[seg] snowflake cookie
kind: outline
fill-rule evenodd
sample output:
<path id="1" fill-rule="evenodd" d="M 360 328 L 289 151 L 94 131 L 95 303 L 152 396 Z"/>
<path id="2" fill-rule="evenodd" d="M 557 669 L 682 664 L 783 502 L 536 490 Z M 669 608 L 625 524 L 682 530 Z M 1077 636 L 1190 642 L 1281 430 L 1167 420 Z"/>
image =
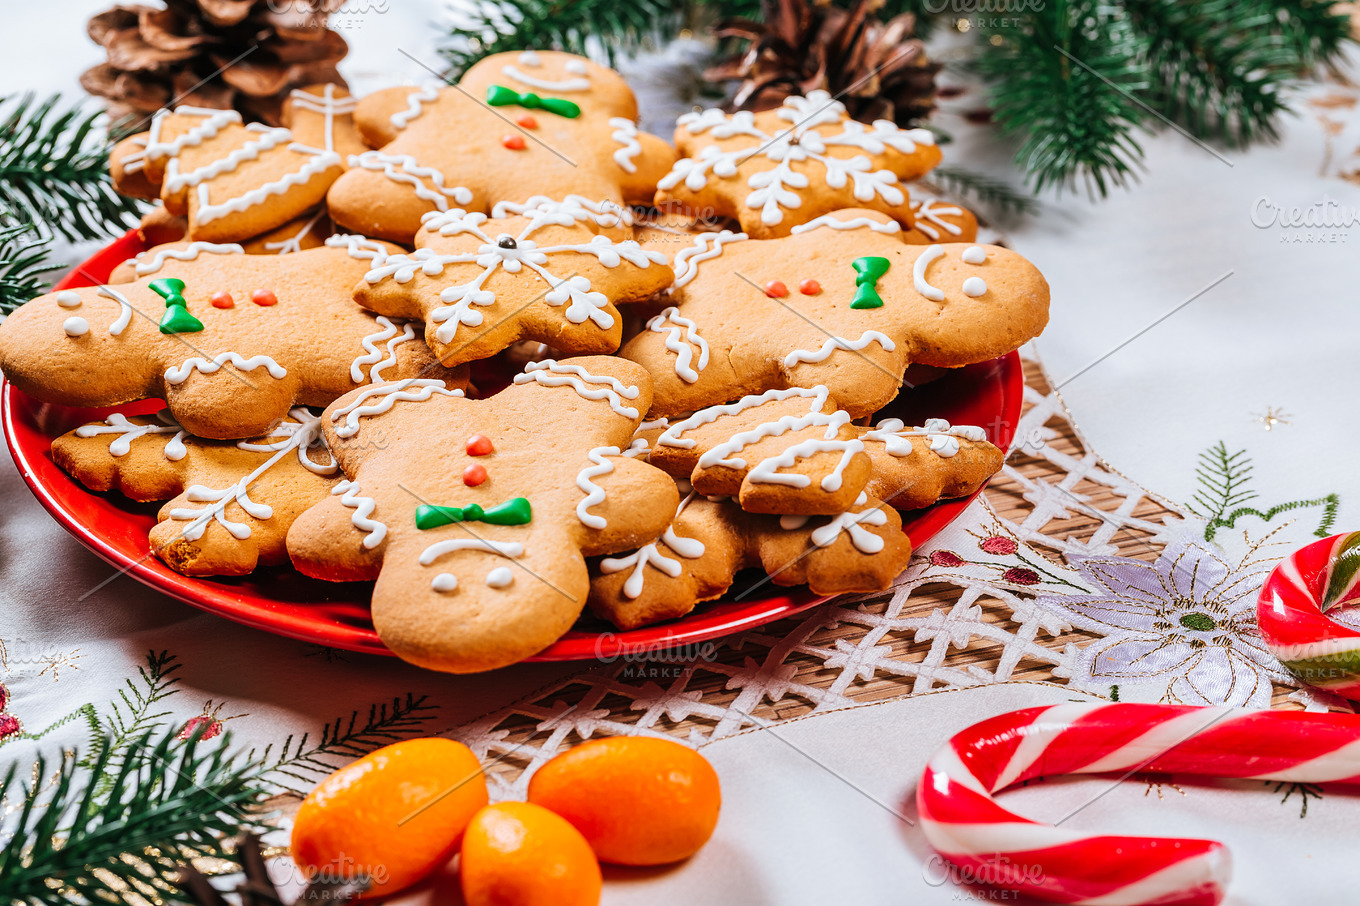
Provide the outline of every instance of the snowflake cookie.
<path id="1" fill-rule="evenodd" d="M 285 535 L 299 513 L 329 495 L 338 478 L 338 466 L 321 443 L 319 419 L 298 407 L 261 437 L 237 442 L 204 440 L 190 435 L 164 411 L 155 415 L 127 417 L 116 413 L 106 420 L 83 425 L 53 440 L 52 460 L 86 486 L 98 492 L 118 490 L 136 501 L 167 500 L 149 536 L 151 551 L 175 571 L 193 576 L 250 574 L 257 565 L 286 563 Z"/>
<path id="2" fill-rule="evenodd" d="M 245 254 L 240 244 L 195 242 L 160 246 L 133 260 L 133 282 L 58 291 L 25 303 L 0 326 L 0 368 L 19 390 L 41 401 L 88 407 L 110 406 L 145 398 L 166 399 L 171 415 L 191 433 L 208 438 L 257 437 L 299 405 L 324 406 L 355 387 L 383 380 L 422 376 L 466 385 L 466 375 L 439 367 L 415 327 L 364 310 L 352 303 L 352 288 L 377 259 L 395 253 L 395 247 L 352 236 L 332 236 L 325 246 L 286 256 Z"/>
<path id="3" fill-rule="evenodd" d="M 521 202 L 533 194 L 560 199 L 571 193 L 616 204 L 650 204 L 658 180 L 671 166 L 677 155 L 665 140 L 638 131 L 636 98 L 618 73 L 569 53 L 533 50 L 492 55 L 473 65 L 455 86 L 392 88 L 363 98 L 354 114 L 360 130 L 370 142 L 386 141 L 380 149 L 353 157 L 350 171 L 332 187 L 328 199 L 335 222 L 351 230 L 403 242 L 415 235 L 425 214 L 458 208 L 486 212 L 498 201 Z"/>
<path id="4" fill-rule="evenodd" d="M 656 386 L 656 415 L 671 416 L 773 389 L 826 385 L 835 404 L 857 418 L 874 413 L 898 394 L 908 364 L 956 367 L 1004 355 L 1040 333 L 1048 320 L 1049 286 L 1037 269 L 1019 254 L 1004 248 L 963 244 L 908 245 L 898 222 L 877 211 L 853 209 L 826 214 L 796 228 L 791 236 L 760 241 L 728 230 L 700 234 L 674 256 L 673 304 L 626 344 L 621 354 L 648 367 Z"/>
<path id="5" fill-rule="evenodd" d="M 585 603 L 590 584 L 584 557 L 631 549 L 660 534 L 671 520 L 678 498 L 673 480 L 663 472 L 622 454 L 651 402 L 651 383 L 642 367 L 614 356 L 532 362 L 506 390 L 484 400 L 470 400 L 436 382 L 415 379 L 363 388 L 336 400 L 322 416 L 327 441 L 349 482 L 300 517 L 289 532 L 288 547 L 295 565 L 307 575 L 330 580 L 377 579 L 372 602 L 374 626 L 388 648 L 412 663 L 447 672 L 476 672 L 515 663 L 553 643 L 574 624 Z"/>
<path id="6" fill-rule="evenodd" d="M 622 324 L 616 304 L 644 300 L 670 285 L 673 275 L 664 253 L 643 249 L 634 239 L 614 240 L 609 233 L 631 235 L 626 218 L 610 203 L 590 203 L 573 196 L 560 202 L 534 198 L 529 206 L 501 202 L 490 216 L 456 210 L 428 215 L 416 239 L 416 251 L 376 260 L 353 294 L 363 307 L 388 316 L 425 320 L 425 340 L 444 364 L 450 366 L 486 358 L 524 339 L 547 343 L 568 355 L 616 352 L 622 339 Z"/>
<path id="7" fill-rule="evenodd" d="M 789 96 L 779 108 L 758 113 L 741 111 L 731 114 L 712 108 L 680 116 L 674 138 L 682 157 L 659 182 L 655 200 L 658 207 L 676 203 L 693 212 L 738 220 L 742 230 L 756 239 L 788 235 L 794 226 L 844 207 L 865 207 L 887 213 L 906 227 L 913 225 L 905 182 L 924 175 L 942 159 L 929 130 L 903 129 L 885 119 L 866 125 L 850 118 L 844 106 L 821 89 L 805 96 Z"/>

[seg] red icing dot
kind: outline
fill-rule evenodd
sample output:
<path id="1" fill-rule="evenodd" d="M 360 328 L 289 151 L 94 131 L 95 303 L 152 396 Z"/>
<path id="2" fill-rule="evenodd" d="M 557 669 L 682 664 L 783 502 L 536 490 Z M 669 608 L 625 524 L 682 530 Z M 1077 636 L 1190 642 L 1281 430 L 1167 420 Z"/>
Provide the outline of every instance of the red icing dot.
<path id="1" fill-rule="evenodd" d="M 538 126 L 537 120 L 532 115 L 522 115 L 515 122 L 520 126 L 527 129 L 536 129 Z"/>
<path id="2" fill-rule="evenodd" d="M 505 148 L 512 150 L 523 150 L 527 147 L 523 136 L 516 134 L 507 135 L 502 138 L 502 143 Z"/>
<path id="3" fill-rule="evenodd" d="M 467 442 L 466 447 L 467 454 L 471 456 L 484 456 L 493 453 L 494 447 L 491 440 L 487 437 L 483 435 L 478 434 L 470 437 Z"/>
<path id="4" fill-rule="evenodd" d="M 807 295 L 815 295 L 820 293 L 822 289 L 819 282 L 814 279 L 808 278 L 800 282 L 799 287 L 801 293 Z"/>
<path id="5" fill-rule="evenodd" d="M 220 291 L 213 294 L 210 298 L 210 302 L 213 307 L 220 309 L 229 309 L 234 307 L 234 300 L 230 293 L 225 291 Z"/>
<path id="6" fill-rule="evenodd" d="M 485 482 L 489 476 L 484 466 L 477 464 L 473 464 L 466 467 L 462 474 L 462 479 L 465 485 L 471 487 L 477 486 Z"/>
<path id="7" fill-rule="evenodd" d="M 251 295 L 251 301 L 256 304 L 262 306 L 272 306 L 277 304 L 277 298 L 273 291 L 266 289 L 255 289 Z"/>
<path id="8" fill-rule="evenodd" d="M 765 284 L 764 291 L 767 296 L 774 298 L 781 298 L 788 295 L 788 290 L 786 286 L 782 281 L 776 280 L 771 280 Z"/>

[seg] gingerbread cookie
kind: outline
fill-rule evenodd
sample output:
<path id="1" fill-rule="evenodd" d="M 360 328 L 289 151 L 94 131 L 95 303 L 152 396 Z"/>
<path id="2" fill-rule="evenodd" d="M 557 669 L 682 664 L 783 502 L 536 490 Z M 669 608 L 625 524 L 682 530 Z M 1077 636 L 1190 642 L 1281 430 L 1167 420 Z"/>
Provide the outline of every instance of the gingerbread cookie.
<path id="1" fill-rule="evenodd" d="M 150 535 L 151 551 L 173 569 L 188 576 L 246 575 L 259 566 L 286 562 L 285 537 L 297 515 L 329 494 L 339 468 L 321 444 L 319 419 L 300 407 L 259 438 L 241 442 L 209 441 L 191 436 L 166 413 L 128 418 L 116 413 L 104 421 L 84 425 L 53 440 L 52 460 L 94 491 L 118 490 L 136 501 L 167 500 Z"/>
<path id="2" fill-rule="evenodd" d="M 188 243 L 152 249 L 135 263 L 133 282 L 59 291 L 25 303 L 0 326 L 0 367 L 17 388 L 40 400 L 78 406 L 108 406 L 150 397 L 165 399 L 174 418 L 193 434 L 211 438 L 257 437 L 297 405 L 323 406 L 359 385 L 420 375 L 465 384 L 466 377 L 439 367 L 411 324 L 400 324 L 358 308 L 351 300 L 352 287 L 374 263 L 396 251 L 393 247 L 354 236 L 335 236 L 324 247 L 285 256 L 244 254 L 239 245 Z"/>
<path id="3" fill-rule="evenodd" d="M 602 559 L 595 567 L 589 601 L 592 611 L 624 630 L 683 616 L 698 603 L 726 594 L 739 570 L 755 567 L 764 570 L 776 586 L 807 585 L 818 595 L 879 591 L 888 587 L 910 560 L 911 545 L 895 509 L 862 493 L 847 512 L 828 517 L 759 515 L 746 513 L 730 499 L 711 500 L 691 490 L 682 498 L 672 522 L 661 537 L 626 556 Z"/>
<path id="4" fill-rule="evenodd" d="M 645 299 L 669 285 L 673 274 L 663 254 L 645 250 L 632 240 L 615 241 L 601 231 L 624 226 L 613 206 L 542 200 L 531 206 L 497 204 L 492 216 L 455 210 L 429 216 L 416 238 L 416 252 L 390 256 L 376 263 L 354 291 L 354 299 L 367 309 L 393 317 L 425 319 L 425 339 L 443 364 L 453 366 L 488 357 L 524 339 L 548 343 L 567 354 L 613 353 L 621 343 L 622 327 L 616 304 Z"/>
<path id="5" fill-rule="evenodd" d="M 905 182 L 926 174 L 942 157 L 928 129 L 902 129 L 889 120 L 876 120 L 870 127 L 850 118 L 844 106 L 820 89 L 803 96 L 789 96 L 779 108 L 757 113 L 741 111 L 731 114 L 712 108 L 680 116 L 674 138 L 682 157 L 659 182 L 655 200 L 658 206 L 678 204 L 693 212 L 710 212 L 739 221 L 742 230 L 754 238 L 786 237 L 794 226 L 848 206 L 871 208 L 896 218 L 905 228 L 913 225 Z"/>
<path id="6" fill-rule="evenodd" d="M 912 244 L 926 244 L 942 242 L 973 243 L 976 239 L 978 231 L 977 216 L 962 206 L 933 199 L 911 200 L 910 207 L 913 217 L 913 227 L 903 232 L 903 240 Z"/>
<path id="7" fill-rule="evenodd" d="M 370 148 L 364 141 L 355 124 L 353 115 L 358 101 L 343 87 L 328 83 L 293 90 L 283 107 L 282 116 L 284 125 L 290 129 L 294 140 L 304 145 L 339 154 L 342 162 L 350 156 L 362 153 Z"/>
<path id="8" fill-rule="evenodd" d="M 484 400 L 470 400 L 433 382 L 412 380 L 363 388 L 337 400 L 323 416 L 328 443 L 349 480 L 342 491 L 303 514 L 289 531 L 288 548 L 298 569 L 323 579 L 378 578 L 373 595 L 373 623 L 384 642 L 403 659 L 446 672 L 475 672 L 515 663 L 552 643 L 571 627 L 585 603 L 590 584 L 584 557 L 631 549 L 660 534 L 671 520 L 678 499 L 673 480 L 662 471 L 622 455 L 651 400 L 650 380 L 638 365 L 610 356 L 533 363 L 503 392 Z"/>
<path id="9" fill-rule="evenodd" d="M 1049 287 L 1040 272 L 1018 253 L 999 247 L 956 244 L 910 245 L 903 242 L 901 226 L 882 212 L 853 209 L 822 216 L 797 228 L 792 236 L 760 241 L 727 230 L 702 234 L 674 257 L 673 311 L 658 317 L 624 346 L 621 354 L 648 367 L 656 385 L 656 415 L 672 416 L 774 388 L 828 386 L 833 401 L 856 418 L 875 412 L 897 395 L 908 364 L 956 367 L 1004 355 L 1040 333 L 1048 319 Z"/>
<path id="10" fill-rule="evenodd" d="M 336 223 L 361 233 L 409 243 L 425 214 L 459 208 L 487 213 L 498 201 L 521 201 L 536 193 L 559 199 L 570 193 L 618 204 L 650 204 L 658 178 L 670 168 L 676 153 L 664 140 L 636 130 L 637 104 L 631 91 L 618 73 L 577 56 L 556 51 L 493 54 L 470 67 L 457 85 L 438 89 L 392 89 L 361 101 L 355 115 L 361 132 L 370 139 L 395 136 L 379 150 L 356 155 L 350 162 L 351 171 L 334 183 L 327 200 Z"/>

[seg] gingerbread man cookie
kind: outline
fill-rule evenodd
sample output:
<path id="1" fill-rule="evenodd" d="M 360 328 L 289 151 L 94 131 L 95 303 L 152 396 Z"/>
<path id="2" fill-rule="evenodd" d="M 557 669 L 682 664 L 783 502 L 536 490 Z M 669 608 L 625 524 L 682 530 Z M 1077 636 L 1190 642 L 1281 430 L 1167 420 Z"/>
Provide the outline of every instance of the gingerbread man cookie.
<path id="1" fill-rule="evenodd" d="M 188 576 L 247 575 L 259 564 L 270 565 L 286 562 L 285 537 L 297 515 L 329 494 L 338 474 L 337 464 L 321 444 L 319 419 L 300 407 L 260 438 L 235 443 L 194 438 L 165 413 L 129 418 L 116 413 L 104 421 L 84 425 L 53 440 L 52 460 L 94 491 L 118 490 L 136 501 L 169 500 L 159 511 L 159 521 L 150 533 L 151 551 L 173 569 Z"/>
<path id="2" fill-rule="evenodd" d="M 903 130 L 889 120 L 877 120 L 870 126 L 851 119 L 844 106 L 820 89 L 803 96 L 789 96 L 779 108 L 758 113 L 741 111 L 731 114 L 712 108 L 680 116 L 674 139 L 682 157 L 659 182 L 655 200 L 658 207 L 678 204 L 693 212 L 712 212 L 738 221 L 742 230 L 755 239 L 788 235 L 793 227 L 841 208 L 864 207 L 887 213 L 906 227 L 913 225 L 905 183 L 926 174 L 942 157 L 928 129 Z"/>
<path id="3" fill-rule="evenodd" d="M 651 321 L 647 329 L 626 343 L 621 354 L 648 367 L 656 385 L 657 415 L 672 416 L 774 388 L 828 386 L 833 402 L 856 418 L 875 412 L 897 395 L 908 364 L 956 367 L 1004 355 L 1040 333 L 1048 319 L 1049 287 L 1040 272 L 1018 253 L 999 247 L 958 244 L 908 245 L 897 222 L 877 211 L 853 209 L 822 216 L 796 228 L 790 237 L 760 241 L 727 230 L 702 234 L 674 257 L 673 307 Z"/>
<path id="4" fill-rule="evenodd" d="M 531 363 L 509 388 L 488 399 L 470 400 L 433 382 L 410 380 L 364 388 L 338 399 L 323 415 L 327 440 L 349 480 L 337 494 L 303 514 L 291 528 L 287 544 L 294 563 L 305 574 L 329 580 L 377 578 L 373 594 L 373 622 L 381 638 L 398 656 L 423 666 L 449 672 L 475 672 L 515 663 L 551 644 L 571 627 L 585 604 L 590 585 L 584 557 L 631 549 L 660 534 L 670 522 L 678 499 L 673 480 L 661 471 L 622 454 L 651 401 L 650 381 L 642 367 L 612 356 Z"/>
<path id="5" fill-rule="evenodd" d="M 352 304 L 352 287 L 374 263 L 396 251 L 394 247 L 353 236 L 333 236 L 326 246 L 286 256 L 245 254 L 239 245 L 196 242 L 155 248 L 135 261 L 133 282 L 59 291 L 25 303 L 0 326 L 0 367 L 17 388 L 39 400 L 77 406 L 108 406 L 150 397 L 166 400 L 173 417 L 193 434 L 211 438 L 257 437 L 298 405 L 324 406 L 359 385 L 420 375 L 465 385 L 466 375 L 440 368 L 412 325 L 372 314 Z"/>
<path id="6" fill-rule="evenodd" d="M 540 200 L 530 206 L 501 203 L 491 216 L 459 210 L 429 215 L 416 238 L 416 251 L 376 261 L 355 290 L 354 298 L 361 306 L 391 317 L 424 319 L 426 341 L 446 367 L 486 358 L 524 339 L 548 343 L 567 354 L 612 353 L 619 348 L 623 328 L 616 304 L 645 299 L 669 285 L 673 274 L 663 254 L 643 249 L 633 240 L 614 241 L 603 230 L 627 229 L 618 211 L 608 204 L 587 205 L 582 198 L 558 202 Z"/>
<path id="7" fill-rule="evenodd" d="M 676 153 L 664 140 L 636 130 L 637 105 L 631 90 L 616 72 L 575 55 L 548 51 L 493 54 L 472 66 L 457 85 L 433 91 L 427 88 L 391 89 L 361 101 L 355 115 L 360 129 L 369 139 L 394 137 L 379 150 L 362 153 L 350 161 L 351 170 L 335 183 L 327 199 L 336 223 L 361 233 L 408 243 L 420 227 L 423 215 L 458 208 L 487 213 L 497 201 L 521 201 L 536 193 L 559 199 L 570 193 L 618 204 L 650 204 L 658 178 L 670 168 Z"/>

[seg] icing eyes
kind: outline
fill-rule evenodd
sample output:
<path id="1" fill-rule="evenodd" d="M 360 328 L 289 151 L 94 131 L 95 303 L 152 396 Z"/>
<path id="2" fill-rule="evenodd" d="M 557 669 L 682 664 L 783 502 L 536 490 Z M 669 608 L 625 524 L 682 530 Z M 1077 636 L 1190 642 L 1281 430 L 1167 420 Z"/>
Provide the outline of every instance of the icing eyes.
<path id="1" fill-rule="evenodd" d="M 84 318 L 78 317 L 72 317 L 65 320 L 63 327 L 66 334 L 70 337 L 79 337 L 89 333 L 89 324 Z"/>
<path id="2" fill-rule="evenodd" d="M 487 575 L 485 582 L 487 586 L 496 589 L 506 588 L 513 583 L 514 577 L 513 573 L 509 567 L 501 566 L 492 569 Z"/>
<path id="3" fill-rule="evenodd" d="M 55 300 L 60 307 L 71 309 L 80 307 L 81 303 L 81 297 L 73 291 L 66 290 L 55 293 Z"/>
<path id="4" fill-rule="evenodd" d="M 945 300 L 945 293 L 928 282 L 926 273 L 931 263 L 945 255 L 944 248 L 932 245 L 920 254 L 913 267 L 913 285 L 918 293 L 931 301 L 940 302 Z M 981 297 L 989 291 L 986 282 L 982 277 L 973 276 L 965 279 L 961 287 L 963 293 L 972 298 Z M 979 246 L 970 246 L 961 253 L 961 259 L 964 263 L 977 266 L 984 264 L 987 258 L 987 251 Z"/>
<path id="5" fill-rule="evenodd" d="M 982 278 L 976 277 L 969 277 L 962 283 L 962 290 L 966 296 L 977 298 L 985 294 L 988 289 L 986 282 Z"/>
<path id="6" fill-rule="evenodd" d="M 582 60 L 570 60 L 563 65 L 566 72 L 578 75 L 585 75 L 587 72 L 587 64 Z"/>
<path id="7" fill-rule="evenodd" d="M 431 584 L 433 590 L 443 593 L 448 593 L 457 589 L 458 581 L 454 575 L 447 573 L 441 573 L 435 577 Z"/>
<path id="8" fill-rule="evenodd" d="M 518 62 L 522 65 L 535 68 L 541 66 L 541 59 L 535 51 L 531 50 L 526 50 L 521 53 L 518 58 Z"/>
<path id="9" fill-rule="evenodd" d="M 964 250 L 960 257 L 966 263 L 974 265 L 980 265 L 985 263 L 987 255 L 985 250 L 979 246 L 974 245 Z"/>

